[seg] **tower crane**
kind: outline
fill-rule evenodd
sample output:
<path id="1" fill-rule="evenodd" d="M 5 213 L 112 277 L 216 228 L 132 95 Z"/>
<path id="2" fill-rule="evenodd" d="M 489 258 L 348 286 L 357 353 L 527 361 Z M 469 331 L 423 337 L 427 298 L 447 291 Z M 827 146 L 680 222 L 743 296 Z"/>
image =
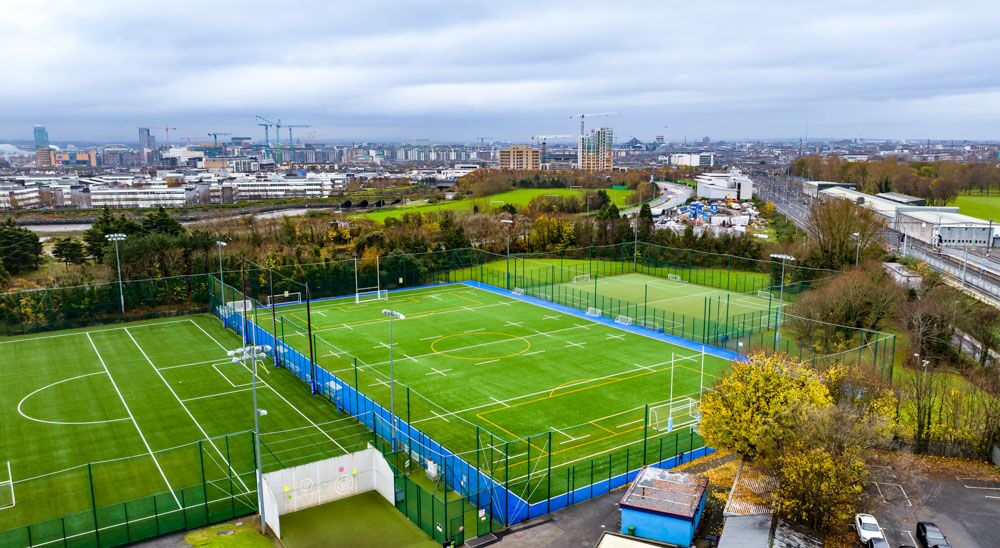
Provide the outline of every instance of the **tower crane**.
<path id="1" fill-rule="evenodd" d="M 561 135 L 535 135 L 531 137 L 531 139 L 537 141 L 540 145 L 541 150 L 540 155 L 540 162 L 544 164 L 546 153 L 547 139 L 562 139 L 571 138 L 574 136 L 567 134 L 563 134 Z"/>
<path id="2" fill-rule="evenodd" d="M 582 166 L 585 129 L 585 118 L 606 117 L 619 114 L 616 112 L 605 112 L 603 113 L 585 113 L 575 114 L 570 116 L 570 119 L 579 118 L 580 122 L 580 140 L 578 150 L 577 164 L 578 168 Z"/>
<path id="3" fill-rule="evenodd" d="M 165 133 L 165 144 L 169 149 L 170 143 L 170 131 L 179 129 L 175 127 L 170 127 L 165 124 L 163 127 L 150 125 L 146 126 L 141 127 L 147 127 L 152 130 L 158 130 L 156 131 L 163 130 Z"/>
<path id="4" fill-rule="evenodd" d="M 276 165 L 281 163 L 280 134 L 280 130 L 283 126 L 280 117 L 276 123 L 259 115 L 255 117 L 263 123 L 258 125 L 266 126 L 264 131 L 267 133 L 269 127 L 275 127 L 275 144 L 272 150 Z"/>
<path id="5" fill-rule="evenodd" d="M 310 128 L 312 125 L 304 124 L 290 124 L 284 127 L 288 127 L 288 136 L 289 134 L 288 142 L 290 147 L 294 146 L 293 145 L 293 128 Z"/>
<path id="6" fill-rule="evenodd" d="M 210 132 L 207 134 L 213 138 L 213 145 L 217 147 L 218 145 L 218 137 L 221 136 L 230 136 L 231 134 L 232 133 L 222 132 Z"/>

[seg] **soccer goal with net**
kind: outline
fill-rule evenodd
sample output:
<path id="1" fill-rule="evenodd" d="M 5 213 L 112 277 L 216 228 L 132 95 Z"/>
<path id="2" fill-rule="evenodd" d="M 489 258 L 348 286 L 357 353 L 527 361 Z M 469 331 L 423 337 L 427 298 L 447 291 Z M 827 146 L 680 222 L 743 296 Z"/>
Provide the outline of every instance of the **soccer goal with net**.
<path id="1" fill-rule="evenodd" d="M 573 284 L 583 283 L 591 281 L 591 277 L 589 273 L 585 274 L 575 275 L 572 280 Z"/>
<path id="2" fill-rule="evenodd" d="M 11 508 L 16 505 L 16 500 L 14 490 L 13 479 L 9 460 L 5 466 L 7 478 L 5 480 L 1 475 L 0 478 L 4 480 L 0 482 L 0 510 Z"/>
<path id="3" fill-rule="evenodd" d="M 601 316 L 602 312 L 602 310 L 597 308 L 592 307 L 588 307 L 586 313 L 586 315 L 590 316 L 597 317 Z"/>
<path id="4" fill-rule="evenodd" d="M 699 401 L 689 397 L 680 397 L 669 402 L 649 407 L 648 427 L 658 431 L 668 432 L 696 423 L 700 420 Z"/>
<path id="5" fill-rule="evenodd" d="M 681 276 L 674 274 L 668 274 L 666 278 L 670 281 L 679 282 L 683 282 L 686 281 L 682 279 Z"/>
<path id="6" fill-rule="evenodd" d="M 623 315 L 617 315 L 615 322 L 622 325 L 633 325 L 633 318 L 629 316 Z"/>
<path id="7" fill-rule="evenodd" d="M 760 298 L 765 299 L 771 299 L 772 297 L 772 293 L 768 290 L 758 290 L 756 295 Z"/>
<path id="8" fill-rule="evenodd" d="M 268 307 L 283 304 L 300 304 L 302 301 L 302 297 L 301 292 L 293 292 L 285 291 L 281 294 L 277 294 L 272 297 L 271 295 L 267 295 L 266 300 Z"/>
<path id="9" fill-rule="evenodd" d="M 519 287 L 515 287 L 512 291 L 514 295 L 522 295 L 526 294 L 524 289 Z"/>
<path id="10" fill-rule="evenodd" d="M 374 290 L 370 291 L 366 291 L 356 292 L 355 299 L 356 304 L 359 304 L 363 302 L 384 300 L 388 299 L 388 290 Z"/>
<path id="11" fill-rule="evenodd" d="M 651 329 L 657 332 L 663 332 L 662 326 L 658 323 L 649 321 L 645 321 L 643 326 L 647 328 L 647 329 Z"/>

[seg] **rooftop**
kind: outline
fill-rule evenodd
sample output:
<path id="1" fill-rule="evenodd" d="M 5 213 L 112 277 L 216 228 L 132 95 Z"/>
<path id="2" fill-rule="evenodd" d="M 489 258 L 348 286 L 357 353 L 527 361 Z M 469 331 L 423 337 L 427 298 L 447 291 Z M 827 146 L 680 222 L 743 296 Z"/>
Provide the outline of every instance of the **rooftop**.
<path id="1" fill-rule="evenodd" d="M 704 476 L 671 471 L 653 467 L 644 467 L 639 473 L 636 479 L 625 493 L 620 504 L 622 506 L 659 513 L 664 513 L 686 518 L 693 518 L 697 513 L 701 499 L 708 488 L 708 478 Z"/>

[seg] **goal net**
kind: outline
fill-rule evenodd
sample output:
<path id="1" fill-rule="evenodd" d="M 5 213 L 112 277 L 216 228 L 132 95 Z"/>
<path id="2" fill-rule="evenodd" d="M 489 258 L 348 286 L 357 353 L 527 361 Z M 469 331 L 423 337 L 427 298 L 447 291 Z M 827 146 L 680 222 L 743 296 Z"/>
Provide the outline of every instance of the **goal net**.
<path id="1" fill-rule="evenodd" d="M 669 402 L 649 407 L 648 427 L 658 431 L 669 432 L 696 423 L 700 420 L 699 401 L 689 397 L 679 397 Z"/>
<path id="2" fill-rule="evenodd" d="M 363 302 L 386 300 L 388 299 L 388 290 L 375 290 L 373 291 L 363 291 L 356 293 L 355 300 L 356 304 L 359 304 Z"/>
<path id="3" fill-rule="evenodd" d="M 586 274 L 583 274 L 574 276 L 572 280 L 573 284 L 588 282 L 592 279 L 589 273 Z"/>
<path id="4" fill-rule="evenodd" d="M 512 291 L 514 295 L 522 295 L 526 294 L 524 289 L 519 287 L 515 287 Z"/>
<path id="5" fill-rule="evenodd" d="M 0 468 L 0 510 L 14 507 L 16 504 L 12 475 L 9 461 L 3 468 Z M 6 470 L 6 478 L 3 477 L 2 472 Z"/>
<path id="6" fill-rule="evenodd" d="M 662 326 L 659 323 L 647 321 L 643 323 L 645 328 L 651 329 L 657 332 L 663 332 Z"/>
<path id="7" fill-rule="evenodd" d="M 763 299 L 771 299 L 772 295 L 770 291 L 768 290 L 758 290 L 757 292 L 757 296 Z"/>
<path id="8" fill-rule="evenodd" d="M 266 300 L 268 307 L 283 304 L 297 304 L 302 302 L 301 292 L 292 292 L 286 291 L 281 294 L 277 294 L 272 297 L 271 295 L 267 295 Z"/>
<path id="9" fill-rule="evenodd" d="M 615 320 L 616 323 L 623 325 L 633 325 L 633 318 L 625 315 L 618 315 Z"/>
<path id="10" fill-rule="evenodd" d="M 586 314 L 589 316 L 597 317 L 601 316 L 602 312 L 602 310 L 597 308 L 592 307 L 588 307 Z"/>
<path id="11" fill-rule="evenodd" d="M 684 282 L 684 281 L 681 277 L 681 276 L 674 274 L 668 274 L 666 278 L 670 281 L 679 282 Z"/>

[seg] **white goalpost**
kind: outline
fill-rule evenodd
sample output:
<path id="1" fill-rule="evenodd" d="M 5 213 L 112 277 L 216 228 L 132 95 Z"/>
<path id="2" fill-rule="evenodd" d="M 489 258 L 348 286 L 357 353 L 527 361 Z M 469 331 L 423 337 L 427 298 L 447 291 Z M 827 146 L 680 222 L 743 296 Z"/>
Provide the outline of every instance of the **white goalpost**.
<path id="1" fill-rule="evenodd" d="M 756 295 L 760 298 L 765 299 L 771 299 L 772 297 L 772 293 L 768 290 L 758 290 Z"/>
<path id="2" fill-rule="evenodd" d="M 355 299 L 355 303 L 359 304 L 363 302 L 383 300 L 387 300 L 388 296 L 388 291 L 381 288 L 380 277 L 380 259 L 376 255 L 376 273 L 375 280 L 376 284 L 373 286 L 362 287 L 359 285 L 358 262 L 357 258 L 354 259 L 355 283 L 356 288 Z"/>
<path id="3" fill-rule="evenodd" d="M 616 323 L 623 325 L 633 325 L 633 318 L 625 315 L 618 315 L 615 320 Z"/>
<path id="4" fill-rule="evenodd" d="M 272 295 L 266 295 L 266 300 L 267 306 L 271 307 L 282 304 L 297 304 L 302 303 L 302 296 L 301 292 L 293 292 L 285 291 L 280 294 L 275 294 L 272 299 Z"/>
<path id="5" fill-rule="evenodd" d="M 512 291 L 513 294 L 522 296 L 526 293 L 524 289 L 519 287 L 515 287 Z"/>
<path id="6" fill-rule="evenodd" d="M 7 474 L 7 479 L 3 481 L 0 481 L 0 510 L 12 508 L 16 505 L 16 501 L 10 462 L 8 461 L 5 467 Z"/>
<path id="7" fill-rule="evenodd" d="M 594 307 L 588 307 L 587 312 L 586 310 L 586 315 L 596 317 L 598 317 L 602 315 L 602 310 Z"/>
<path id="8" fill-rule="evenodd" d="M 682 279 L 680 275 L 674 274 L 668 274 L 666 278 L 670 281 L 679 282 L 683 282 L 686 281 Z"/>
<path id="9" fill-rule="evenodd" d="M 575 275 L 572 280 L 574 284 L 587 282 L 591 281 L 591 277 L 589 273 L 585 274 Z"/>
<path id="10" fill-rule="evenodd" d="M 690 397 L 684 396 L 668 402 L 650 407 L 648 423 L 653 430 L 664 432 L 670 432 L 677 428 L 681 428 L 698 422 L 700 417 L 699 401 Z"/>

